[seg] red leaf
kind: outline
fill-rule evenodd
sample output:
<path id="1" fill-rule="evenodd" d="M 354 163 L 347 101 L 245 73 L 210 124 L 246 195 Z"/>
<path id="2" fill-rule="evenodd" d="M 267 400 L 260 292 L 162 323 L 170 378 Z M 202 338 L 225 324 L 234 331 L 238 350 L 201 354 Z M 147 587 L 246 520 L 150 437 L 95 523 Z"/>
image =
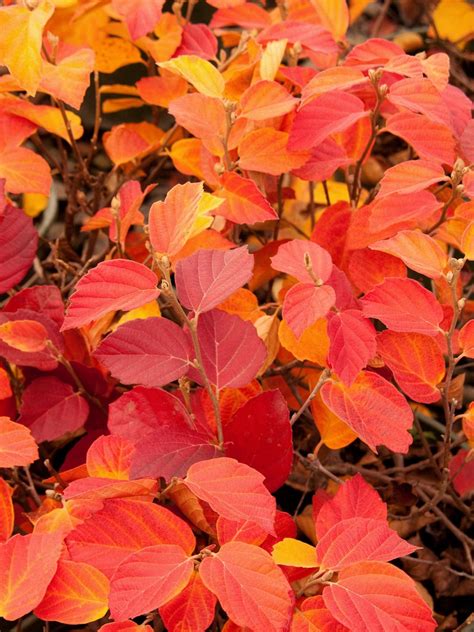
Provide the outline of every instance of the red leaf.
<path id="1" fill-rule="evenodd" d="M 45 621 L 54 621 L 70 625 L 83 624 L 95 621 L 105 615 L 108 609 L 108 603 L 109 583 L 106 577 L 98 570 L 91 565 L 67 560 L 60 560 L 55 574 L 42 601 L 35 609 L 34 614 L 39 618 Z"/>
<path id="2" fill-rule="evenodd" d="M 266 358 L 266 347 L 259 337 L 253 324 L 238 317 L 216 309 L 201 315 L 198 322 L 197 330 L 201 351 L 203 366 L 209 380 L 219 390 L 225 387 L 239 387 L 247 385 L 256 375 Z M 193 379 L 200 381 L 199 375 L 193 370 Z M 249 348 L 252 352 L 248 353 Z"/>
<path id="3" fill-rule="evenodd" d="M 0 189 L 0 293 L 5 293 L 21 281 L 31 266 L 36 254 L 38 235 L 33 225 L 31 218 L 27 217 L 22 211 L 5 203 L 1 186 Z"/>
<path id="4" fill-rule="evenodd" d="M 216 213 L 237 224 L 247 224 L 251 225 L 260 222 L 278 219 L 278 216 L 268 201 L 261 192 L 253 180 L 241 176 L 233 172 L 228 172 L 223 174 L 220 181 L 221 187 L 214 193 L 218 196 L 224 198 L 224 203 L 217 208 Z"/>
<path id="5" fill-rule="evenodd" d="M 150 389 L 142 387 L 136 387 L 127 392 L 110 404 L 108 423 L 108 427 L 111 433 L 119 435 L 135 443 L 147 434 L 154 431 L 158 427 L 165 426 L 169 424 L 179 427 L 192 426 L 192 421 L 183 403 L 175 396 L 161 389 Z"/>
<path id="6" fill-rule="evenodd" d="M 374 251 L 367 248 L 356 250 L 351 252 L 351 256 L 348 265 L 348 274 L 352 282 L 358 290 L 364 293 L 368 292 L 381 283 L 388 277 L 406 277 L 407 273 L 406 267 L 401 260 L 391 255 L 378 251 Z"/>
<path id="7" fill-rule="evenodd" d="M 288 410 L 285 400 L 279 390 L 263 392 L 251 398 L 242 406 L 236 412 L 224 428 L 224 437 L 226 444 L 226 455 L 250 466 L 265 475 L 265 484 L 270 491 L 274 491 L 283 485 L 289 475 L 293 459 L 293 452 L 292 435 Z"/>
<path id="8" fill-rule="evenodd" d="M 435 337 L 440 331 L 440 324 L 444 317 L 442 308 L 432 293 L 427 290 L 416 281 L 406 278 L 388 278 L 365 295 L 361 300 L 363 313 L 368 317 L 376 318 L 384 323 L 389 329 L 399 332 L 415 332 Z"/>
<path id="9" fill-rule="evenodd" d="M 322 596 L 318 596 L 306 598 L 299 608 L 295 608 L 292 623 L 291 632 L 349 632 L 349 629 L 336 621 L 324 604 Z"/>
<path id="10" fill-rule="evenodd" d="M 330 365 L 347 386 L 351 385 L 359 373 L 367 364 L 369 360 L 375 356 L 377 348 L 376 341 L 376 331 L 371 321 L 364 317 L 361 311 L 353 309 L 336 313 L 329 319 L 328 332 L 330 343 L 328 361 Z"/>
<path id="11" fill-rule="evenodd" d="M 329 311 L 334 305 L 336 301 L 336 294 L 333 288 L 328 285 L 317 286 L 313 283 L 298 283 L 289 289 L 285 296 L 284 301 L 282 315 L 297 338 L 300 338 L 304 331 L 319 319 L 327 315 Z"/>
<path id="12" fill-rule="evenodd" d="M 203 583 L 199 574 L 194 572 L 188 584 L 182 592 L 159 609 L 159 613 L 166 627 L 169 632 L 183 632 L 183 630 L 188 630 L 194 632 L 205 632 L 212 623 L 215 612 L 216 598 L 213 593 L 209 591 Z"/>
<path id="13" fill-rule="evenodd" d="M 407 111 L 403 111 L 393 115 L 388 118 L 384 129 L 395 135 L 400 137 L 412 146 L 416 153 L 423 159 L 430 160 L 434 160 L 451 165 L 455 158 L 455 142 L 452 133 L 446 125 L 432 121 L 427 116 Z"/>
<path id="14" fill-rule="evenodd" d="M 244 542 L 249 544 L 260 545 L 266 540 L 267 534 L 265 530 L 251 521 L 235 521 L 219 516 L 216 525 L 217 540 L 221 546 L 232 541 Z"/>
<path id="15" fill-rule="evenodd" d="M 74 432 L 83 426 L 89 414 L 89 406 L 86 400 L 68 384 L 54 377 L 41 377 L 32 381 L 24 391 L 19 421 L 30 429 L 37 442 L 52 441 L 70 432 Z"/>
<path id="16" fill-rule="evenodd" d="M 111 615 L 114 619 L 121 619 L 132 618 L 160 607 L 175 597 L 185 588 L 193 573 L 194 564 L 181 547 L 173 544 L 163 544 L 147 547 L 128 556 L 114 574 L 111 580 L 111 588 L 109 600 Z"/>
<path id="17" fill-rule="evenodd" d="M 361 562 L 341 571 L 337 582 L 326 587 L 323 592 L 323 598 L 326 606 L 334 617 L 353 632 L 385 632 L 389 630 L 417 630 L 417 632 L 434 632 L 436 625 L 431 615 L 431 609 L 421 597 L 410 577 L 396 567 L 383 562 Z"/>
<path id="18" fill-rule="evenodd" d="M 60 327 L 64 319 L 64 307 L 62 297 L 59 289 L 53 285 L 43 285 L 22 289 L 7 301 L 4 307 L 5 312 L 13 313 L 22 309 L 37 312 L 41 312 L 42 315 L 46 316 L 54 322 Z"/>
<path id="19" fill-rule="evenodd" d="M 100 627 L 98 632 L 153 632 L 152 628 L 148 625 L 142 624 L 138 624 L 132 621 L 125 621 L 123 622 L 109 623 L 104 625 Z"/>
<path id="20" fill-rule="evenodd" d="M 212 459 L 220 454 L 219 449 L 212 441 L 211 437 L 206 433 L 196 428 L 193 421 L 189 418 L 187 420 L 183 419 L 179 425 L 175 422 L 166 421 L 158 426 L 151 432 L 136 442 L 136 454 L 132 463 L 131 474 L 133 478 L 142 477 L 164 478 L 168 481 L 175 476 L 185 476 L 190 466 L 196 462 Z"/>
<path id="21" fill-rule="evenodd" d="M 392 372 L 396 381 L 400 387 L 410 398 L 423 403 L 434 403 L 440 399 L 440 392 L 437 386 L 443 379 L 445 372 L 445 365 L 443 353 L 434 338 L 415 333 L 400 333 L 386 330 L 377 335 L 377 350 L 382 359 Z"/>
<path id="22" fill-rule="evenodd" d="M 292 174 L 302 179 L 307 180 L 322 181 L 330 178 L 338 168 L 347 166 L 352 163 L 352 159 L 348 157 L 344 149 L 339 146 L 333 139 L 327 138 L 320 144 L 312 149 L 310 158 L 303 166 L 293 170 Z M 317 221 L 316 228 L 319 223 L 320 220 Z"/>
<path id="23" fill-rule="evenodd" d="M 0 545 L 0 616 L 9 621 L 13 621 L 27 614 L 36 607 L 45 595 L 48 585 L 55 574 L 58 560 L 61 550 L 61 540 L 57 534 L 32 534 L 24 536 L 15 535 L 6 542 Z"/>
<path id="24" fill-rule="evenodd" d="M 134 261 L 122 259 L 117 259 L 103 262 L 91 270 L 78 282 L 70 300 L 62 330 L 83 326 L 99 318 L 109 312 L 120 310 L 130 310 L 141 306 L 157 298 L 160 291 L 156 288 L 157 280 L 156 275 L 147 267 Z"/>
<path id="25" fill-rule="evenodd" d="M 212 32 L 206 24 L 194 24 L 187 22 L 183 28 L 181 44 L 175 52 L 173 56 L 178 57 L 182 55 L 195 55 L 207 60 L 211 60 L 215 58 L 217 54 L 218 41 Z"/>
<path id="26" fill-rule="evenodd" d="M 378 198 L 367 208 L 370 208 L 369 224 L 370 233 L 375 234 L 377 239 L 389 237 L 396 233 L 398 230 L 417 227 L 418 223 L 429 218 L 442 206 L 442 202 L 438 200 L 433 194 L 428 191 L 418 191 L 420 192 L 402 194 L 394 193 L 382 198 Z M 369 239 L 366 245 L 376 240 L 374 239 Z M 389 231 L 388 234 L 379 234 L 383 231 Z"/>
<path id="27" fill-rule="evenodd" d="M 244 2 L 237 6 L 223 6 L 220 0 L 212 0 L 208 3 L 212 6 L 218 7 L 218 11 L 213 14 L 210 24 L 211 28 L 220 28 L 224 26 L 237 25 L 247 29 L 260 29 L 268 26 L 271 22 L 271 17 L 266 10 L 262 7 L 249 2 Z"/>
<path id="28" fill-rule="evenodd" d="M 281 569 L 276 565 L 269 554 L 256 546 L 240 542 L 231 542 L 223 545 L 217 554 L 205 558 L 200 565 L 200 575 L 207 588 L 216 594 L 224 610 L 236 624 L 255 630 L 270 630 L 274 632 L 285 632 L 288 628 L 294 601 L 293 592 Z"/>
<path id="29" fill-rule="evenodd" d="M 432 121 L 444 124 L 451 127 L 451 121 L 449 111 L 442 98 L 441 94 L 429 79 L 407 78 L 396 82 L 392 84 L 387 98 L 393 104 L 403 109 L 407 109 L 411 111 L 424 114 Z"/>
<path id="30" fill-rule="evenodd" d="M 338 571 L 354 564 L 368 560 L 389 561 L 398 557 L 412 553 L 417 547 L 410 544 L 403 539 L 383 521 L 370 518 L 355 517 L 343 520 L 331 527 L 318 542 L 316 549 L 317 560 L 321 568 Z"/>
<path id="31" fill-rule="evenodd" d="M 191 466 L 184 483 L 199 498 L 207 502 L 215 512 L 230 520 L 251 521 L 260 526 L 269 533 L 274 533 L 274 526 L 276 506 L 275 500 L 264 486 L 264 476 L 247 465 L 230 458 L 224 457 L 217 459 L 202 461 Z"/>
<path id="32" fill-rule="evenodd" d="M 449 467 L 450 477 L 454 487 L 458 494 L 462 497 L 468 497 L 472 492 L 474 488 L 474 460 L 470 455 L 470 451 L 466 449 L 462 449 L 450 460 Z"/>
<path id="33" fill-rule="evenodd" d="M 439 164 L 426 160 L 408 160 L 400 163 L 386 170 L 380 182 L 380 188 L 377 196 L 377 200 L 393 193 L 403 194 L 414 193 L 427 189 L 430 185 L 448 180 L 443 169 Z"/>
<path id="34" fill-rule="evenodd" d="M 76 480 L 69 484 L 63 493 L 63 497 L 67 500 L 84 501 L 88 503 L 99 502 L 99 507 L 101 502 L 108 499 L 119 498 L 134 497 L 135 500 L 152 501 L 158 487 L 157 481 L 153 479 L 138 479 L 133 481 L 104 478 L 89 477 Z"/>
<path id="35" fill-rule="evenodd" d="M 364 108 L 364 103 L 357 97 L 349 93 L 334 90 L 334 91 L 323 94 L 298 110 L 292 124 L 288 145 L 289 150 L 301 150 L 310 149 L 318 145 L 333 133 L 343 131 L 368 114 Z"/>
<path id="36" fill-rule="evenodd" d="M 38 448 L 30 430 L 21 424 L 11 421 L 8 417 L 0 416 L 0 467 L 4 468 L 8 468 L 20 466 L 27 466 L 38 458 Z"/>
<path id="37" fill-rule="evenodd" d="M 385 503 L 381 499 L 378 493 L 368 484 L 360 474 L 356 474 L 354 477 L 340 485 L 334 497 L 326 501 L 319 510 L 315 519 L 316 531 L 318 541 L 332 528 L 344 520 L 352 518 L 364 518 L 377 520 L 386 522 L 387 516 L 387 508 Z"/>
<path id="38" fill-rule="evenodd" d="M 175 323 L 164 318 L 150 317 L 151 318 L 130 321 L 122 325 L 114 332 L 108 335 L 93 354 L 113 375 L 125 384 L 140 384 L 151 387 L 160 386 L 179 378 L 187 371 L 192 355 L 191 347 L 182 329 Z"/>
<path id="39" fill-rule="evenodd" d="M 65 540 L 71 559 L 77 562 L 83 562 L 93 565 L 110 578 L 118 567 L 129 555 L 146 547 L 162 544 L 177 544 L 189 554 L 193 552 L 195 545 L 195 538 L 189 526 L 180 518 L 166 508 L 150 502 L 138 502 L 133 498 L 116 498 L 105 501 L 103 508 L 95 513 L 72 531 Z"/>
<path id="40" fill-rule="evenodd" d="M 280 246 L 276 255 L 271 258 L 271 264 L 274 269 L 283 272 L 292 276 L 304 283 L 314 283 L 314 279 L 309 272 L 305 264 L 305 257 L 308 256 L 312 271 L 315 277 L 323 282 L 327 281 L 331 274 L 333 266 L 330 254 L 324 249 L 315 243 L 299 239 L 295 239 Z"/>
<path id="41" fill-rule="evenodd" d="M 8 485 L 4 479 L 0 477 L 0 543 L 6 542 L 13 532 L 15 516 L 14 513 L 14 508 L 12 500 L 14 489 Z M 0 449 L 0 463 L 2 463 L 3 456 L 1 446 Z M 0 419 L 0 430 L 2 429 L 1 418 Z"/>
<path id="42" fill-rule="evenodd" d="M 193 310 L 197 313 L 207 312 L 217 306 L 239 288 L 249 281 L 253 268 L 253 256 L 248 252 L 247 247 L 243 247 L 227 251 L 215 250 L 199 250 L 191 256 L 179 261 L 176 266 L 176 274 L 175 278 L 178 297 L 181 303 L 186 307 Z"/>
<path id="43" fill-rule="evenodd" d="M 342 383 L 332 382 L 326 382 L 321 389 L 321 395 L 325 404 L 353 430 L 375 452 L 377 445 L 383 445 L 395 452 L 406 453 L 413 439 L 407 430 L 412 427 L 413 419 L 413 414 L 406 400 L 392 384 L 373 372 L 361 372 L 350 387 L 346 387 Z"/>

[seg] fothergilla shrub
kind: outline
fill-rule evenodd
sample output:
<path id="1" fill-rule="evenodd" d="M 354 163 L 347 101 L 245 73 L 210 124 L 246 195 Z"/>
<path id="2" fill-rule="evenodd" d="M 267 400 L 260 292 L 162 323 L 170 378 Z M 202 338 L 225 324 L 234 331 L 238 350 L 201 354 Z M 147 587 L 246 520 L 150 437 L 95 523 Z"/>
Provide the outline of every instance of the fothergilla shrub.
<path id="1" fill-rule="evenodd" d="M 236 0 L 2 0 L 0 7 L 0 610 L 1 630 L 120 632 L 363 632 L 459 630 L 468 617 L 473 575 L 470 501 L 474 487 L 474 432 L 473 383 L 474 138 L 468 72 L 472 60 L 473 6 L 466 0 L 370 2 L 362 0 L 277 0 L 277 5 Z"/>

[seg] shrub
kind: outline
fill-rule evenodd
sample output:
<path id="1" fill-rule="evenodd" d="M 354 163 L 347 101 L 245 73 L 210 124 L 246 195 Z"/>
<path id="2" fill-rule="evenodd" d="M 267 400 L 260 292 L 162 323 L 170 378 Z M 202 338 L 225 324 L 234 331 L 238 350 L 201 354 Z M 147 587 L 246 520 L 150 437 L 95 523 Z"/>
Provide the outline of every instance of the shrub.
<path id="1" fill-rule="evenodd" d="M 37 619 L 106 632 L 238 630 L 259 632 L 435 630 L 432 596 L 440 593 L 433 568 L 457 583 L 449 595 L 464 594 L 459 582 L 472 579 L 472 540 L 467 534 L 472 479 L 473 408 L 463 403 L 464 380 L 474 354 L 471 262 L 474 258 L 474 134 L 469 97 L 449 82 L 450 58 L 468 59 L 469 4 L 458 2 L 464 18 L 453 28 L 450 1 L 443 0 L 431 15 L 423 37 L 367 38 L 352 46 L 346 30 L 363 18 L 368 1 L 283 0 L 273 9 L 239 0 L 208 0 L 209 19 L 195 0 L 163 6 L 163 0 L 19 0 L 0 7 L 0 178 L 0 291 L 4 296 L 0 318 L 0 616 L 12 623 L 33 612 Z M 389 3 L 385 3 L 371 30 L 381 30 Z"/>

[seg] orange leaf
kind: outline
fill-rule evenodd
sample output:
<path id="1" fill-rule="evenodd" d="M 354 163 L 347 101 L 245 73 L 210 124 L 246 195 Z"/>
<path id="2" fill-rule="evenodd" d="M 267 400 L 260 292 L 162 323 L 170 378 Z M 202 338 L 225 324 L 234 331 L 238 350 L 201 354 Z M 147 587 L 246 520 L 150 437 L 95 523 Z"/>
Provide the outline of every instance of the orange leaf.
<path id="1" fill-rule="evenodd" d="M 221 187 L 214 192 L 219 197 L 223 197 L 225 201 L 216 211 L 216 214 L 220 215 L 238 224 L 247 224 L 251 225 L 260 222 L 278 219 L 278 216 L 271 205 L 261 192 L 254 181 L 248 178 L 245 178 L 233 172 L 224 173 L 220 181 Z"/>
<path id="2" fill-rule="evenodd" d="M 205 632 L 212 623 L 215 612 L 216 598 L 213 593 L 209 591 L 203 583 L 199 574 L 195 570 L 188 584 L 181 593 L 159 608 L 159 613 L 166 627 L 169 632 L 182 632 L 186 630 L 194 632 Z"/>
<path id="3" fill-rule="evenodd" d="M 416 401 L 427 403 L 434 403 L 440 399 L 440 393 L 437 386 L 443 378 L 445 371 L 445 364 L 443 354 L 437 343 L 433 338 L 416 333 L 398 333 L 386 329 L 377 336 L 377 349 L 384 362 L 392 371 L 397 382 L 402 390 L 410 397 Z"/>
<path id="4" fill-rule="evenodd" d="M 165 508 L 152 503 L 137 502 L 134 498 L 128 499 L 121 498 L 107 500 L 101 510 L 96 512 L 87 520 L 75 528 L 66 538 L 66 545 L 73 561 L 90 563 L 110 578 L 119 565 L 131 554 L 144 548 L 160 544 L 177 544 L 189 554 L 193 552 L 195 545 L 195 539 L 191 530 L 183 520 Z"/>
<path id="5" fill-rule="evenodd" d="M 191 93 L 180 97 L 172 101 L 169 107 L 169 113 L 174 116 L 177 124 L 183 127 L 196 137 L 202 139 L 204 144 L 211 153 L 218 155 L 222 155 L 224 151 L 222 140 L 226 134 L 226 111 L 221 100 L 198 93 Z"/>
<path id="6" fill-rule="evenodd" d="M 351 281 L 356 287 L 360 291 L 364 293 L 368 292 L 381 283 L 388 277 L 397 277 L 401 278 L 406 277 L 407 273 L 406 267 L 402 261 L 396 257 L 386 254 L 382 252 L 366 248 L 357 250 L 350 252 L 350 259 L 348 265 L 348 275 Z"/>
<path id="7" fill-rule="evenodd" d="M 268 81 L 264 80 L 256 83 L 249 87 L 243 94 L 239 102 L 240 108 L 239 114 L 244 117 L 250 120 L 259 121 L 281 116 L 290 112 L 295 108 L 297 102 L 295 98 L 291 96 L 284 86 L 274 81 Z"/>
<path id="8" fill-rule="evenodd" d="M 180 77 L 168 72 L 163 71 L 161 76 L 145 77 L 139 80 L 136 85 L 140 97 L 147 103 L 153 105 L 157 105 L 167 109 L 172 101 L 186 94 L 188 90 L 188 85 L 186 81 Z"/>
<path id="9" fill-rule="evenodd" d="M 111 614 L 114 619 L 121 619 L 132 618 L 160 607 L 178 595 L 187 585 L 193 573 L 194 564 L 181 547 L 174 544 L 161 544 L 154 546 L 149 546 L 128 556 L 120 566 L 112 577 L 109 603 Z"/>
<path id="10" fill-rule="evenodd" d="M 342 448 L 350 444 L 357 438 L 357 434 L 339 417 L 331 410 L 326 406 L 321 397 L 319 392 L 311 402 L 311 410 L 314 421 L 324 443 L 329 448 L 333 450 Z M 316 373 L 310 380 L 310 388 L 315 386 L 320 373 Z"/>
<path id="11" fill-rule="evenodd" d="M 0 340 L 15 349 L 24 352 L 32 353 L 39 352 L 45 349 L 49 337 L 48 333 L 43 325 L 37 321 L 29 320 L 17 320 L 13 321 L 8 321 L 0 325 Z"/>
<path id="12" fill-rule="evenodd" d="M 38 88 L 41 78 L 43 61 L 41 57 L 41 52 L 43 29 L 54 11 L 54 4 L 48 0 L 42 0 L 31 10 L 28 6 L 18 5 L 0 7 L 0 31 L 2 35 L 0 42 L 0 63 L 6 66 L 14 77 L 28 94 L 34 96 Z"/>
<path id="13" fill-rule="evenodd" d="M 13 621 L 29 613 L 43 599 L 49 584 L 55 573 L 62 543 L 58 534 L 31 534 L 26 536 L 15 535 L 6 542 L 0 545 L 0 572 L 1 576 L 0 587 L 0 616 L 9 621 Z"/>
<path id="14" fill-rule="evenodd" d="M 159 147 L 162 138 L 164 134 L 162 130 L 151 123 L 145 122 L 139 123 L 124 123 L 113 127 L 111 131 L 104 134 L 103 139 L 105 149 L 109 157 L 117 166 L 142 157 Z"/>
<path id="15" fill-rule="evenodd" d="M 7 417 L 0 417 L 0 467 L 4 467 L 9 468 L 19 466 L 27 466 L 38 458 L 38 449 L 29 429 L 21 424 L 12 421 Z"/>
<path id="16" fill-rule="evenodd" d="M 474 358 L 474 320 L 469 320 L 462 328 L 459 333 L 459 344 L 461 348 L 463 355 L 470 358 Z"/>
<path id="17" fill-rule="evenodd" d="M 395 452 L 406 453 L 413 439 L 407 430 L 412 427 L 413 419 L 413 414 L 406 400 L 392 384 L 373 372 L 362 371 L 349 388 L 339 382 L 326 382 L 321 389 L 321 397 L 325 404 L 355 432 L 375 452 L 377 445 L 384 445 Z M 384 419 L 384 424 L 378 423 L 378 419 Z"/>
<path id="18" fill-rule="evenodd" d="M 238 147 L 239 157 L 239 165 L 242 169 L 256 171 L 277 176 L 302 166 L 310 157 L 310 151 L 289 151 L 287 147 L 289 135 L 288 132 L 278 131 L 270 127 L 257 129 L 245 135 L 241 140 Z"/>
<path id="19" fill-rule="evenodd" d="M 274 526 L 276 507 L 275 500 L 263 483 L 265 476 L 250 467 L 231 458 L 223 457 L 195 463 L 190 467 L 184 483 L 196 496 L 208 503 L 214 511 L 228 519 L 245 521 L 249 520 L 259 525 L 269 533 L 274 533 Z"/>
<path id="20" fill-rule="evenodd" d="M 295 609 L 292 622 L 291 632 L 348 632 L 348 628 L 338 623 L 325 606 L 322 596 L 318 596 L 307 598 L 299 607 Z"/>
<path id="21" fill-rule="evenodd" d="M 156 253 L 161 254 L 176 255 L 191 237 L 201 232 L 212 223 L 212 218 L 208 216 L 209 212 L 221 204 L 221 200 L 204 192 L 202 183 L 193 183 L 189 182 L 182 185 L 177 185 L 169 190 L 164 201 L 155 202 L 150 208 L 149 221 L 149 231 L 151 243 Z"/>
<path id="22" fill-rule="evenodd" d="M 451 165 L 455 158 L 455 141 L 452 133 L 446 125 L 430 120 L 427 116 L 407 111 L 403 111 L 390 116 L 387 120 L 384 130 L 400 137 L 412 146 L 420 158 L 427 160 L 434 160 Z"/>
<path id="23" fill-rule="evenodd" d="M 414 193 L 430 187 L 430 185 L 449 180 L 445 175 L 444 170 L 439 164 L 425 160 L 419 160 L 409 160 L 398 164 L 386 170 L 380 182 L 380 187 L 377 197 L 378 200 L 393 193 L 403 194 Z"/>
<path id="24" fill-rule="evenodd" d="M 410 268 L 432 279 L 437 279 L 441 277 L 448 262 L 447 255 L 433 238 L 419 231 L 411 230 L 398 232 L 394 237 L 371 244 L 369 248 L 376 250 L 398 257 Z"/>
<path id="25" fill-rule="evenodd" d="M 8 398 L 12 396 L 12 391 L 10 383 L 9 376 L 6 370 L 0 367 L 0 401 Z"/>
<path id="26" fill-rule="evenodd" d="M 205 586 L 217 596 L 223 608 L 233 621 L 243 627 L 247 626 L 251 629 L 268 630 L 275 632 L 283 632 L 288 629 L 294 599 L 293 592 L 283 573 L 278 567 L 267 552 L 253 545 L 240 542 L 229 542 L 221 547 L 218 553 L 204 559 L 200 566 L 200 574 Z M 245 608 L 241 607 L 244 602 Z"/>
<path id="27" fill-rule="evenodd" d="M 282 346 L 293 354 L 298 360 L 307 360 L 321 366 L 326 366 L 327 360 L 327 354 L 329 350 L 329 339 L 327 333 L 327 319 L 321 318 L 305 330 L 298 340 L 286 321 L 281 321 L 279 328 L 279 339 Z"/>
<path id="28" fill-rule="evenodd" d="M 13 489 L 7 484 L 3 478 L 0 478 L 0 543 L 5 542 L 11 536 L 14 526 L 14 509 L 12 499 Z"/>
<path id="29" fill-rule="evenodd" d="M 94 69 L 95 55 L 92 49 L 88 48 L 83 48 L 66 55 L 57 57 L 56 61 L 56 65 L 49 63 L 45 63 L 40 86 L 40 90 L 47 93 L 64 102 L 76 109 L 79 109 L 83 101 L 85 93 L 90 84 L 90 75 Z"/>
<path id="30" fill-rule="evenodd" d="M 92 477 L 96 477 L 120 479 L 128 479 L 132 460 L 132 456 L 135 450 L 132 442 L 118 435 L 107 435 L 97 438 L 87 452 L 86 460 L 88 475 Z"/>
<path id="31" fill-rule="evenodd" d="M 29 149 L 21 147 L 13 147 L 0 150 L 0 178 L 6 179 L 5 188 L 8 192 L 17 194 L 20 193 L 37 193 L 48 195 L 50 191 L 52 180 L 50 168 L 44 158 Z"/>
<path id="32" fill-rule="evenodd" d="M 132 621 L 126 621 L 122 622 L 110 623 L 104 625 L 99 628 L 98 632 L 153 632 L 151 626 L 144 624 L 138 624 Z"/>
<path id="33" fill-rule="evenodd" d="M 349 11 L 346 0 L 313 0 L 312 4 L 318 15 L 322 25 L 326 27 L 332 34 L 336 40 L 343 40 L 349 25 Z"/>
<path id="34" fill-rule="evenodd" d="M 462 234 L 461 241 L 461 250 L 465 255 L 468 260 L 474 260 L 474 221 L 470 221 Z"/>
<path id="35" fill-rule="evenodd" d="M 305 85 L 303 89 L 301 98 L 302 104 L 305 104 L 317 96 L 333 90 L 345 90 L 355 85 L 366 82 L 368 80 L 361 71 L 355 68 L 341 66 L 337 66 L 321 71 Z"/>
<path id="36" fill-rule="evenodd" d="M 54 621 L 71 625 L 84 624 L 95 621 L 104 616 L 108 609 L 109 580 L 100 571 L 88 564 L 65 560 L 59 561 L 56 573 L 48 587 L 45 597 L 35 609 L 34 613 L 39 618 L 45 621 Z"/>

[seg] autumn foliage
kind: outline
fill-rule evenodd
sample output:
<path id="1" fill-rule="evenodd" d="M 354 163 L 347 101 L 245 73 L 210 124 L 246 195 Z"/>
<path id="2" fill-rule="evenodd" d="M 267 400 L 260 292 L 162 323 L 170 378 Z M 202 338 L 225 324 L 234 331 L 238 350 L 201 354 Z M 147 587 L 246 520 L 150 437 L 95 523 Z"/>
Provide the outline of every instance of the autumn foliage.
<path id="1" fill-rule="evenodd" d="M 408 2 L 381 3 L 375 21 L 365 0 L 278 0 L 276 8 L 242 0 L 102 0 L 4 0 L 0 7 L 0 618 L 8 631 L 33 620 L 33 630 L 85 629 L 96 632 L 206 632 L 424 632 L 457 629 L 467 616 L 463 604 L 438 599 L 472 594 L 474 543 L 468 532 L 474 473 L 474 411 L 469 369 L 474 359 L 474 277 L 474 128 L 468 96 L 458 66 L 468 59 L 474 12 L 466 0 L 425 3 L 416 16 L 425 30 L 396 37 L 391 19 L 407 20 Z"/>

